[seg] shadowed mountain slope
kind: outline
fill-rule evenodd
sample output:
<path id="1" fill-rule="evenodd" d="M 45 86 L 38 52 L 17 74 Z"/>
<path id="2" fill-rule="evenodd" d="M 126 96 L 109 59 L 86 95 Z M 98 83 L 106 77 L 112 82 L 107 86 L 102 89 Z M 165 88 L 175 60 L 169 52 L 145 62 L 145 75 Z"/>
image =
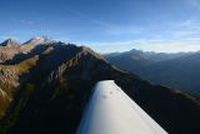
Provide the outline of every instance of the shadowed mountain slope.
<path id="1" fill-rule="evenodd" d="M 199 72 L 200 64 L 200 54 L 199 52 L 189 53 L 177 53 L 171 54 L 147 52 L 140 51 L 136 50 L 132 50 L 132 51 L 116 54 L 112 54 L 106 55 L 106 59 L 113 64 L 120 68 L 125 69 L 129 71 L 137 74 L 142 78 L 147 80 L 153 83 L 167 86 L 175 89 L 179 89 L 183 91 L 192 95 L 198 99 L 200 98 L 200 81 L 199 83 L 200 75 L 200 70 Z"/>
<path id="2" fill-rule="evenodd" d="M 85 107 L 92 92 L 93 86 L 99 81 L 112 79 L 139 105 L 168 132 L 173 133 L 187 133 L 191 132 L 196 133 L 200 132 L 199 124 L 200 118 L 200 105 L 191 97 L 186 95 L 181 92 L 172 90 L 161 86 L 155 86 L 141 79 L 134 74 L 128 73 L 121 70 L 112 65 L 101 56 L 90 49 L 86 47 L 80 47 L 70 44 L 65 44 L 61 42 L 55 42 L 51 43 L 37 45 L 37 47 L 45 47 L 39 51 L 32 51 L 37 50 L 35 45 L 27 54 L 22 53 L 23 58 L 16 58 L 21 60 L 17 60 L 14 56 L 9 63 L 4 62 L 1 66 L 1 76 L 5 77 L 5 81 L 0 83 L 0 96 L 2 100 L 1 102 L 5 102 L 6 108 L 3 103 L 0 103 L 0 108 L 2 115 L 0 122 L 0 134 L 23 134 L 27 133 L 32 134 L 46 133 L 53 134 L 57 133 L 64 134 L 74 134 L 78 126 Z M 11 73 L 14 68 L 15 72 L 9 75 L 6 75 L 5 71 L 10 71 Z M 8 87 L 4 87 L 5 83 L 7 83 Z M 8 81 L 12 81 L 14 83 L 9 83 Z M 20 70 L 19 72 L 15 70 Z"/>

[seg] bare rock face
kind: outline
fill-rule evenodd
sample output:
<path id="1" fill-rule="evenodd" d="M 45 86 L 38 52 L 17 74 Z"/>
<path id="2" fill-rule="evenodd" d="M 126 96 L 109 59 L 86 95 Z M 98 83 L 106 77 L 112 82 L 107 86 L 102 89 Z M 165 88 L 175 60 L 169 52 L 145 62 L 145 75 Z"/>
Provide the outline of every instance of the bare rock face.
<path id="1" fill-rule="evenodd" d="M 39 37 L 34 37 L 32 38 L 28 41 L 23 44 L 23 45 L 27 45 L 30 44 L 34 46 L 36 45 L 47 44 L 55 42 L 54 40 L 48 37 L 44 36 L 37 36 Z"/>
<path id="2" fill-rule="evenodd" d="M 0 45 L 2 47 L 14 47 L 19 45 L 21 44 L 14 39 L 10 39 L 12 38 L 8 39 L 2 43 Z"/>
<path id="3" fill-rule="evenodd" d="M 55 41 L 47 37 L 43 36 L 39 37 L 35 37 L 26 42 L 22 44 L 13 39 L 8 39 L 2 43 L 0 45 L 0 63 L 3 63 L 11 60 L 15 57 L 20 57 L 20 55 L 27 54 L 31 53 L 31 51 L 40 51 L 36 49 L 43 48 L 45 47 L 43 46 L 43 47 L 41 46 L 40 45 L 46 45 L 54 43 L 56 43 Z M 41 47 L 38 47 L 38 45 L 40 46 Z"/>
<path id="4" fill-rule="evenodd" d="M 77 128 L 85 107 L 92 92 L 93 86 L 99 81 L 112 79 L 119 86 L 133 99 L 155 120 L 167 131 L 171 133 L 179 133 L 200 132 L 199 124 L 200 118 L 200 106 L 195 100 L 180 92 L 175 92 L 171 89 L 160 86 L 155 86 L 141 79 L 136 74 L 130 74 L 117 68 L 112 65 L 99 54 L 86 47 L 81 47 L 71 44 L 66 44 L 62 42 L 50 42 L 50 43 L 42 38 L 35 38 L 17 47 L 0 47 L 0 55 L 4 55 L 4 58 L 0 57 L 2 61 L 0 65 L 0 134 L 28 134 L 33 134 L 44 133 L 53 134 L 57 133 L 62 134 L 74 134 Z"/>
<path id="5" fill-rule="evenodd" d="M 17 40 L 11 39 L 7 39 L 7 40 L 0 44 L 0 63 L 1 63 L 9 59 L 13 58 L 13 56 L 17 53 L 18 53 L 20 45 L 21 44 L 16 41 Z"/>

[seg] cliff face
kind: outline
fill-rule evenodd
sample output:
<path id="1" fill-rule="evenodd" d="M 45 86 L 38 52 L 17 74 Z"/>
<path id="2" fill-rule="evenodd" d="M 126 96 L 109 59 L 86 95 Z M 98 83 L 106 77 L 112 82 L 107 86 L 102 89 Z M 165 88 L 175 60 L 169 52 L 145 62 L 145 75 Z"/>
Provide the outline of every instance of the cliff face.
<path id="1" fill-rule="evenodd" d="M 120 70 L 110 64 L 100 55 L 88 48 L 84 47 L 79 47 L 69 44 L 65 44 L 61 42 L 50 42 L 42 44 L 41 42 L 37 45 L 33 45 L 29 44 L 18 46 L 20 50 L 23 48 L 30 48 L 25 54 L 25 51 L 19 52 L 9 59 L 4 61 L 0 66 L 0 75 L 2 79 L 0 81 L 0 111 L 1 115 L 0 128 L 0 133 L 12 133 L 10 134 L 25 133 L 33 134 L 42 133 L 75 133 L 85 107 L 92 92 L 93 86 L 99 81 L 112 79 L 154 119 L 165 129 L 169 132 L 176 133 L 200 132 L 198 126 L 200 119 L 200 105 L 188 96 L 180 92 L 176 91 L 160 86 L 154 86 L 145 81 L 141 80 L 138 76 Z"/>

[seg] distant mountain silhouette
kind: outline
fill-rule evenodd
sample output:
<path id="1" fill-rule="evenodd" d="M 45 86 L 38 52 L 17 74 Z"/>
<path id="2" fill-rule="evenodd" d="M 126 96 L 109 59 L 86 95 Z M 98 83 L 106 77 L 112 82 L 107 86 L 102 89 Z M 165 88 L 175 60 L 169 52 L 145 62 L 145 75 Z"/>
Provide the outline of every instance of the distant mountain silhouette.
<path id="1" fill-rule="evenodd" d="M 199 83 L 200 76 L 200 72 L 198 68 L 200 68 L 200 52 L 180 53 L 169 54 L 165 53 L 160 53 L 146 52 L 135 50 L 131 50 L 131 51 L 118 54 L 119 55 L 113 54 L 106 55 L 107 60 L 118 67 L 122 68 L 135 73 L 142 77 L 144 79 L 151 81 L 152 83 L 159 84 L 178 89 L 182 90 L 198 98 L 200 97 L 200 81 Z"/>
<path id="2" fill-rule="evenodd" d="M 117 85 L 119 86 L 155 120 L 167 131 L 170 133 L 176 133 L 187 134 L 191 132 L 194 134 L 200 132 L 199 124 L 200 122 L 200 104 L 192 97 L 180 91 L 156 85 L 153 85 L 143 80 L 133 73 L 129 73 L 117 68 L 111 64 L 102 56 L 96 53 L 89 48 L 83 46 L 79 47 L 72 44 L 66 44 L 62 42 L 54 42 L 34 44 L 19 45 L 17 49 L 9 49 L 5 46 L 0 48 L 0 53 L 4 52 L 5 54 L 15 51 L 14 55 L 8 54 L 8 57 L 1 59 L 0 70 L 0 134 L 35 134 L 44 133 L 53 134 L 57 133 L 62 134 L 74 134 L 77 128 L 86 105 L 91 94 L 93 86 L 99 81 L 104 80 L 114 80 Z"/>

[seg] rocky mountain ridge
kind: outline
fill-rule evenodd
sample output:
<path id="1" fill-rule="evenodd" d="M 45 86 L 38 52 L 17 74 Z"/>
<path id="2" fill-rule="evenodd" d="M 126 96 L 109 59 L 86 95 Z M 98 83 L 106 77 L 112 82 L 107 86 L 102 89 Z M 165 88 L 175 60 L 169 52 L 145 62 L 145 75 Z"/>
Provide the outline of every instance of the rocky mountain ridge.
<path id="1" fill-rule="evenodd" d="M 101 55 L 96 53 L 89 48 L 81 46 L 81 47 L 71 44 L 66 44 L 62 42 L 53 42 L 49 43 L 34 45 L 29 44 L 20 46 L 20 51 L 9 59 L 1 63 L 0 68 L 0 75 L 3 79 L 0 80 L 0 111 L 1 115 L 0 124 L 0 134 L 7 134 L 27 133 L 31 134 L 46 133 L 52 134 L 55 133 L 65 134 L 64 133 L 74 134 L 79 123 L 85 107 L 92 92 L 93 86 L 99 81 L 112 79 L 154 119 L 167 131 L 171 133 L 187 133 L 193 131 L 197 133 L 200 132 L 198 127 L 200 116 L 200 105 L 191 97 L 186 95 L 179 91 L 175 91 L 165 87 L 153 85 L 141 79 L 135 74 L 128 73 L 115 67 L 106 60 Z M 23 50 L 28 50 L 25 54 Z M 11 51 L 12 49 L 7 50 Z"/>
<path id="2" fill-rule="evenodd" d="M 195 97 L 198 99 L 200 98 L 200 88 L 199 90 L 200 85 L 199 81 L 200 77 L 200 72 L 198 68 L 200 67 L 200 61 L 199 59 L 200 55 L 199 51 L 195 52 L 175 53 L 163 53 L 147 52 L 136 50 L 131 50 L 131 51 L 119 53 L 109 54 L 105 56 L 108 61 L 113 64 L 122 69 L 124 69 L 137 74 L 142 78 L 156 84 L 159 84 L 167 86 L 172 88 L 173 89 L 178 89 Z"/>

